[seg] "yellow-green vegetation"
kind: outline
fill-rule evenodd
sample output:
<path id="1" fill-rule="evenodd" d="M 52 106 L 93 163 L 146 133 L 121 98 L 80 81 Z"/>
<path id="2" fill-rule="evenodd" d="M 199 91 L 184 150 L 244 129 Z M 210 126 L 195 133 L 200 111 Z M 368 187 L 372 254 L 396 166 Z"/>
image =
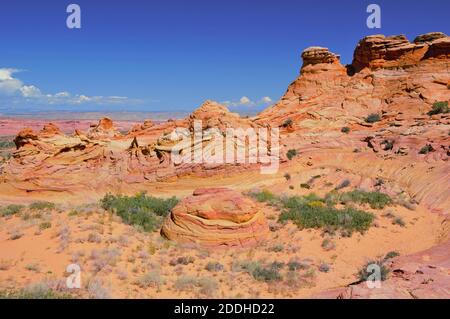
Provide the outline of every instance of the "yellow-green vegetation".
<path id="1" fill-rule="evenodd" d="M 29 205 L 29 209 L 32 210 L 36 211 L 47 210 L 51 210 L 55 208 L 56 207 L 54 203 L 42 201 L 37 201 L 39 202 L 34 202 Z"/>
<path id="2" fill-rule="evenodd" d="M 0 299 L 72 299 L 75 297 L 67 293 L 56 292 L 48 287 L 46 284 L 35 284 L 35 285 L 18 290 L 4 290 L 0 291 Z"/>
<path id="3" fill-rule="evenodd" d="M 442 101 L 438 102 L 435 102 L 432 107 L 432 110 L 427 113 L 428 115 L 445 114 L 450 112 L 448 105 L 448 101 Z"/>
<path id="4" fill-rule="evenodd" d="M 268 191 L 249 194 L 261 202 L 268 202 L 282 210 L 279 221 L 284 222 L 290 220 L 300 228 L 328 228 L 339 229 L 349 234 L 355 231 L 363 233 L 370 227 L 374 219 L 374 215 L 368 212 L 363 211 L 350 206 L 349 203 L 368 204 L 373 208 L 380 209 L 393 202 L 387 194 L 376 192 L 366 192 L 359 190 L 356 190 L 344 193 L 331 192 L 324 199 L 314 194 L 310 194 L 306 196 L 278 197 Z M 347 206 L 343 209 L 339 209 L 335 207 L 338 202 Z"/>
<path id="5" fill-rule="evenodd" d="M 21 212 L 25 207 L 26 206 L 20 205 L 13 204 L 0 208 L 0 217 L 9 216 L 15 215 Z"/>
<path id="6" fill-rule="evenodd" d="M 360 190 L 352 190 L 352 191 L 341 193 L 335 192 L 331 192 L 326 195 L 325 199 L 327 203 L 333 205 L 337 203 L 346 204 L 352 203 L 363 204 L 367 204 L 373 209 L 382 209 L 389 205 L 393 203 L 392 199 L 386 194 L 376 191 L 369 191 L 371 192 Z"/>
<path id="7" fill-rule="evenodd" d="M 107 194 L 100 202 L 102 208 L 120 216 L 124 222 L 130 225 L 139 226 L 145 231 L 150 232 L 160 228 L 164 217 L 168 215 L 173 208 L 178 203 L 178 199 L 174 197 L 168 199 L 164 199 L 148 196 L 144 193 L 140 193 L 132 197 Z"/>
<path id="8" fill-rule="evenodd" d="M 296 149 L 292 149 L 288 150 L 288 151 L 286 155 L 289 160 L 292 160 L 296 155 L 297 157 L 298 153 Z"/>

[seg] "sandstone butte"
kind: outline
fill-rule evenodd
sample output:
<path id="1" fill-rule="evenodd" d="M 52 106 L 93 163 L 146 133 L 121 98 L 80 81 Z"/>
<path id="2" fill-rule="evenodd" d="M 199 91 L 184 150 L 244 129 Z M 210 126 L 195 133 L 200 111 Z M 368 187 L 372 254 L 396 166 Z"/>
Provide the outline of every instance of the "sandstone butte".
<path id="1" fill-rule="evenodd" d="M 293 81 L 279 101 L 253 118 L 244 118 L 228 111 L 226 107 L 212 101 L 207 101 L 187 118 L 154 125 L 151 121 L 135 126 L 126 134 L 121 134 L 110 119 L 104 119 L 86 132 L 78 131 L 71 135 L 64 134 L 54 125 L 49 124 L 38 132 L 25 128 L 14 138 L 17 149 L 11 158 L 3 163 L 0 169 L 0 191 L 4 202 L 12 202 L 25 198 L 44 198 L 63 201 L 97 200 L 107 192 L 129 193 L 151 189 L 167 195 L 172 191 L 184 195 L 189 194 L 194 187 L 219 185 L 243 190 L 260 182 L 278 178 L 258 175 L 258 164 L 229 164 L 173 163 L 169 152 L 185 134 L 192 134 L 195 120 L 202 120 L 204 136 L 197 146 L 210 149 L 216 142 L 208 130 L 217 129 L 223 132 L 227 127 L 240 128 L 279 127 L 281 132 L 280 154 L 281 170 L 300 169 L 305 172 L 322 167 L 342 171 L 360 178 L 360 184 L 380 178 L 392 186 L 386 192 L 394 192 L 400 188 L 403 194 L 432 213 L 444 215 L 446 219 L 444 227 L 448 229 L 448 215 L 450 208 L 450 137 L 450 113 L 427 115 L 435 102 L 448 102 L 450 98 L 450 38 L 439 31 L 418 36 L 411 43 L 404 35 L 394 36 L 373 35 L 363 38 L 355 48 L 353 62 L 349 65 L 342 65 L 338 55 L 323 47 L 310 47 L 302 53 L 303 64 L 299 77 Z M 236 229 L 232 240 L 220 223 L 236 223 L 236 218 L 248 218 L 258 216 L 257 209 L 249 203 L 244 204 L 244 209 L 231 214 L 225 207 L 243 202 L 242 198 L 228 190 L 215 194 L 215 190 L 197 192 L 187 198 L 175 209 L 163 228 L 163 234 L 169 238 L 190 242 L 198 241 L 213 244 L 242 245 L 240 240 L 251 234 L 264 234 L 262 219 L 257 224 L 257 230 L 248 231 L 245 227 Z M 449 264 L 448 238 L 442 242 L 447 252 L 443 258 L 440 248 L 399 260 L 399 276 L 392 279 L 394 283 L 411 274 L 403 268 L 416 261 L 424 267 Z M 371 296 L 371 292 L 360 285 L 332 295 L 344 297 Z M 297 150 L 300 156 L 291 161 L 286 159 L 286 152 L 292 149 Z M 378 114 L 379 121 L 371 122 L 366 120 L 370 114 Z M 188 152 L 190 144 L 177 150 L 182 154 Z M 429 265 L 423 259 L 424 254 L 431 256 Z M 179 127 L 187 128 L 189 133 L 174 130 Z M 434 285 L 440 286 L 438 274 Z M 207 235 L 211 230 L 215 237 Z M 421 151 L 425 146 L 429 151 Z"/>
<path id="2" fill-rule="evenodd" d="M 182 243 L 199 244 L 203 246 L 218 247 L 251 247 L 263 241 L 268 234 L 269 228 L 264 215 L 253 201 L 245 197 L 238 192 L 225 188 L 209 188 L 195 190 L 192 196 L 185 197 L 173 210 L 169 217 L 166 219 L 161 231 L 162 235 L 167 238 Z"/>

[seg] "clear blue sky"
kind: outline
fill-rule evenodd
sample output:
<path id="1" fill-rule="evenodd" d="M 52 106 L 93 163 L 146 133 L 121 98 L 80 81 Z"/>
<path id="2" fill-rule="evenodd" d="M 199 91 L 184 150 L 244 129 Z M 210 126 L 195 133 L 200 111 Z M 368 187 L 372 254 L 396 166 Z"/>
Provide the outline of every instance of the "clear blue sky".
<path id="1" fill-rule="evenodd" d="M 179 0 L 120 0 L 67 0 L 16 0 L 0 2 L 0 32 L 1 36 L 0 63 L 0 113 L 34 111 L 72 110 L 77 111 L 119 110 L 124 111 L 152 111 L 193 110 L 206 99 L 229 102 L 237 108 L 261 108 L 269 102 L 268 97 L 275 101 L 283 94 L 289 83 L 297 77 L 301 63 L 300 54 L 306 47 L 314 45 L 324 46 L 341 55 L 343 63 L 350 63 L 355 45 L 359 39 L 370 34 L 405 34 L 412 40 L 416 35 L 432 31 L 442 31 L 450 35 L 450 0 L 409 1 L 405 0 L 288 1 L 240 0 L 215 1 Z M 71 3 L 80 4 L 82 12 L 82 30 L 69 30 L 66 26 L 66 6 Z M 378 3 L 382 9 L 382 29 L 368 29 L 366 8 L 369 3 Z"/>

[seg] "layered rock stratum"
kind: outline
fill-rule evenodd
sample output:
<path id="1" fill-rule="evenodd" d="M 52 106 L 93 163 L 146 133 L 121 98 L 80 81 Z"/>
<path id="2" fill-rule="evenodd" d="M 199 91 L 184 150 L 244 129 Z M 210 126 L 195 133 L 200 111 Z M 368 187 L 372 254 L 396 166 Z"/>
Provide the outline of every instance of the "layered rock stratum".
<path id="1" fill-rule="evenodd" d="M 268 235 L 269 229 L 266 219 L 260 208 L 251 200 L 245 197 L 238 192 L 225 188 L 208 188 L 204 189 L 198 189 L 194 191 L 192 196 L 188 196 L 173 209 L 169 217 L 166 219 L 161 231 L 162 235 L 167 238 L 182 243 L 195 244 L 212 247 L 250 247 L 262 243 Z"/>

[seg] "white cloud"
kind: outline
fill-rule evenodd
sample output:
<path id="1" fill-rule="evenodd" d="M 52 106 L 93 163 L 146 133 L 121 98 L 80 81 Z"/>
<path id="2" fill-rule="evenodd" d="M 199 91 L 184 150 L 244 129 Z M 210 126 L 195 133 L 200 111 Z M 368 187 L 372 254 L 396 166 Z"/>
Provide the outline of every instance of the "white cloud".
<path id="1" fill-rule="evenodd" d="M 267 96 L 266 96 L 262 98 L 261 101 L 263 104 L 269 104 L 273 102 L 271 98 Z"/>
<path id="2" fill-rule="evenodd" d="M 81 94 L 73 95 L 66 91 L 53 94 L 45 94 L 37 87 L 33 85 L 24 85 L 22 81 L 14 77 L 14 73 L 20 72 L 20 70 L 11 68 L 0 68 L 0 95 L 15 95 L 27 99 L 27 101 L 34 100 L 37 102 L 48 104 L 70 104 L 74 105 L 78 104 L 89 103 L 103 105 L 112 104 L 137 103 L 141 102 L 139 100 L 131 99 L 127 97 L 117 96 L 89 96 Z"/>
<path id="3" fill-rule="evenodd" d="M 10 68 L 0 68 L 0 94 L 12 95 L 13 94 L 17 92 L 21 88 L 23 84 L 20 80 L 16 79 L 12 76 L 14 73 L 19 72 L 19 70 Z"/>
<path id="4" fill-rule="evenodd" d="M 241 96 L 240 103 L 240 104 L 244 105 L 248 105 L 252 103 L 252 102 L 247 96 L 243 96 L 242 98 Z"/>
<path id="5" fill-rule="evenodd" d="M 42 95 L 40 89 L 32 85 L 28 86 L 25 85 L 20 88 L 20 90 L 21 94 L 25 97 L 28 98 L 41 97 Z"/>
<path id="6" fill-rule="evenodd" d="M 265 106 L 273 102 L 273 101 L 270 97 L 266 96 L 265 96 L 260 99 L 256 101 L 251 100 L 248 96 L 244 96 L 239 99 L 239 101 L 223 101 L 222 104 L 229 107 L 238 107 L 242 106 L 249 107 L 261 106 Z"/>

